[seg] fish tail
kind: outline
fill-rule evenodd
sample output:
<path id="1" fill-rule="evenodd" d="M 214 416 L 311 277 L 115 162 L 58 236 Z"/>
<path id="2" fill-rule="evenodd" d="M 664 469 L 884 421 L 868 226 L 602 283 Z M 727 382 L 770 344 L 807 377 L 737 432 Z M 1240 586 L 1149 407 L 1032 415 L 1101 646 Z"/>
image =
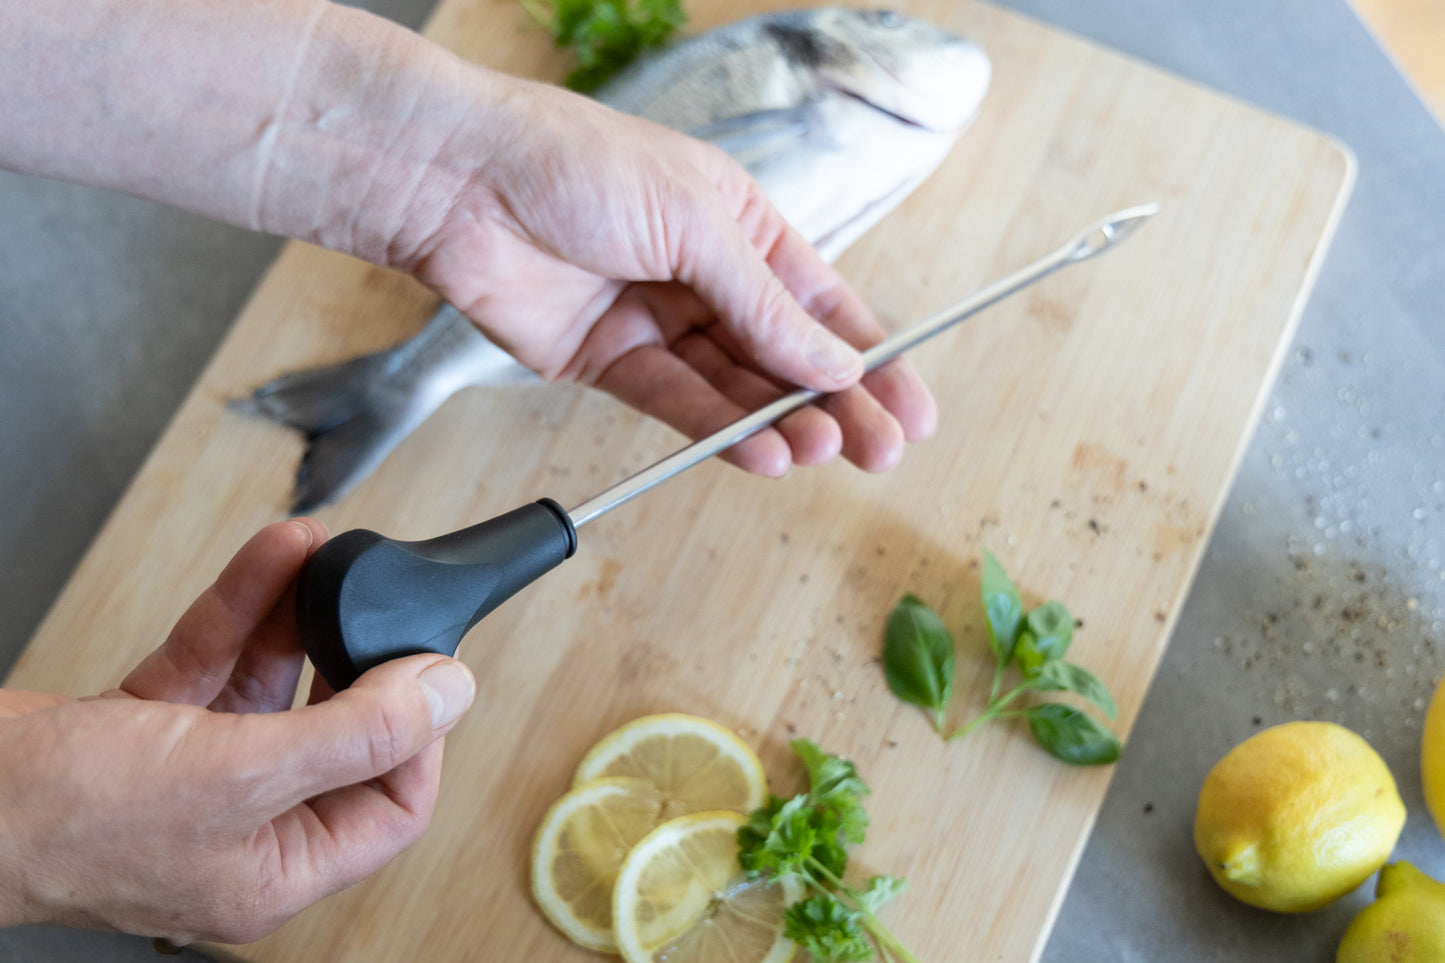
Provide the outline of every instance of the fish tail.
<path id="1" fill-rule="evenodd" d="M 472 385 L 506 385 L 541 382 L 539 378 L 487 338 L 460 312 L 445 303 L 417 335 L 390 348 L 331 365 L 289 372 L 255 389 L 250 396 L 227 402 L 232 411 L 277 422 L 303 433 L 308 445 L 297 472 L 291 509 L 294 514 L 306 513 L 338 499 L 371 473 L 406 436 L 418 427 L 457 390 Z"/>
<path id="2" fill-rule="evenodd" d="M 358 482 L 369 474 L 436 406 L 421 411 L 395 382 L 393 359 L 399 349 L 395 348 L 332 365 L 290 372 L 256 388 L 250 396 L 229 400 L 227 406 L 231 411 L 276 422 L 303 433 L 307 446 L 295 479 L 290 511 L 293 515 L 311 512 L 343 496 Z"/>

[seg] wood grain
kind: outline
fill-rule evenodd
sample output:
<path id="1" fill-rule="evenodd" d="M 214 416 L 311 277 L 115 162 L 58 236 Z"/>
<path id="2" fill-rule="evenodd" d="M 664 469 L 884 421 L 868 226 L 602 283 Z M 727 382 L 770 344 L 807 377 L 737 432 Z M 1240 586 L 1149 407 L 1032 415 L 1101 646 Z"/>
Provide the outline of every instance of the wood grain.
<path id="1" fill-rule="evenodd" d="M 1352 0 L 1352 4 L 1363 21 L 1373 30 L 1377 37 L 1434 112 L 1437 119 L 1445 121 L 1445 0 Z"/>
<path id="2" fill-rule="evenodd" d="M 980 41 L 995 61 L 995 83 L 979 119 L 939 172 L 838 265 L 891 326 L 920 318 L 1051 249 L 1086 223 L 1116 208 L 1156 199 L 1163 212 L 1117 252 L 1057 275 L 915 353 L 944 411 L 940 431 L 889 474 L 869 477 L 840 463 L 770 483 L 710 462 L 586 529 L 579 555 L 485 620 L 461 647 L 480 680 L 477 706 L 451 737 L 436 820 L 423 842 L 372 879 L 307 911 L 272 937 L 239 951 L 257 961 L 592 960 L 549 929 L 529 901 L 525 860 L 535 826 L 590 743 L 623 721 L 656 710 L 698 711 L 734 727 L 758 749 L 776 785 L 798 779 L 785 744 L 797 732 L 855 760 L 875 790 L 862 865 L 910 877 L 910 893 L 888 912 L 897 933 L 925 960 L 1029 960 L 1040 951 L 1111 774 L 1055 763 L 1018 726 L 999 723 L 947 747 L 886 691 L 876 661 L 882 623 L 899 594 L 913 590 L 938 609 L 960 639 L 957 718 L 979 710 L 990 680 L 977 596 L 979 546 L 993 549 L 1032 601 L 1061 597 L 1084 619 L 1071 656 L 1106 679 L 1130 728 L 1353 177 L 1349 156 L 1326 138 L 986 4 L 915 0 L 910 10 Z M 295 243 L 269 272 L 11 675 L 11 685 L 88 694 L 117 682 L 254 529 L 283 515 L 300 442 L 278 429 L 226 413 L 222 402 L 281 371 L 378 347 L 421 325 L 433 300 L 410 280 Z M 426 537 L 489 517 L 546 494 L 570 505 L 674 448 L 680 439 L 607 398 L 568 386 L 475 390 L 453 399 L 348 500 L 320 514 L 334 531 L 361 525 L 401 537 Z M 427 32 L 465 55 L 516 72 L 556 78 L 563 66 L 512 5 L 444 0 Z M 698 0 L 691 15 L 702 28 L 762 7 Z"/>

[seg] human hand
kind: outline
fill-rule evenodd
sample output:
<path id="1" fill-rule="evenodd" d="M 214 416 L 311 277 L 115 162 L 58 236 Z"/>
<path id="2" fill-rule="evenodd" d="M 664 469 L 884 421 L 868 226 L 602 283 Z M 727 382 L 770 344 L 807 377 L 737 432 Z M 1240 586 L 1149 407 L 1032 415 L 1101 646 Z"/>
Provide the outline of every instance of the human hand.
<path id="1" fill-rule="evenodd" d="M 741 167 L 719 150 L 557 88 L 513 78 L 472 64 L 398 26 L 349 6 L 318 0 L 241 4 L 212 0 L 133 5 L 117 0 L 12 0 L 0 6 L 0 28 L 27 40 L 0 62 L 0 87 L 15 94 L 0 102 L 0 166 L 108 186 L 410 271 L 464 311 L 491 337 L 544 377 L 594 384 L 693 437 L 712 432 L 796 385 L 836 393 L 736 447 L 725 458 L 768 476 L 842 455 L 870 471 L 892 466 L 907 440 L 927 436 L 937 420 L 933 399 L 907 362 L 896 362 L 863 377 L 857 349 L 880 340 L 885 332 L 843 280 L 786 224 Z"/>
<path id="2" fill-rule="evenodd" d="M 817 464 L 841 454 L 867 470 L 885 470 L 900 457 L 904 441 L 929 435 L 937 418 L 932 396 L 908 364 L 896 363 L 864 376 L 858 351 L 883 339 L 885 332 L 847 285 L 783 219 L 740 165 L 716 148 L 547 85 L 494 76 L 490 105 L 475 123 L 482 137 L 472 146 L 476 175 L 465 181 L 411 258 L 403 229 L 399 262 L 442 293 L 518 359 L 545 377 L 594 384 L 695 438 L 708 434 L 799 385 L 838 393 L 732 450 L 730 459 L 754 472 L 781 476 L 791 464 Z"/>
<path id="3" fill-rule="evenodd" d="M 437 793 L 443 738 L 473 699 L 474 681 L 462 663 L 432 655 L 413 656 L 372 669 L 347 691 L 334 695 L 318 680 L 306 707 L 290 710 L 303 659 L 294 623 L 294 580 L 304 560 L 327 536 L 319 522 L 294 520 L 265 528 L 248 542 L 177 624 L 168 639 L 114 690 L 90 699 L 0 690 L 0 924 L 40 921 L 118 929 L 183 943 L 204 939 L 246 943 L 270 932 L 306 906 L 371 874 L 413 843 L 428 823 Z"/>

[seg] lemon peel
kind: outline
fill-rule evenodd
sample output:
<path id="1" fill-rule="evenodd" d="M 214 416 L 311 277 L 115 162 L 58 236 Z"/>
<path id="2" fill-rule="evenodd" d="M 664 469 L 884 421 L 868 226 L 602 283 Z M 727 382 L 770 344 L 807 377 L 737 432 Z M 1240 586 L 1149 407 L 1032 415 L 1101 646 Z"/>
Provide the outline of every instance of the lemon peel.
<path id="1" fill-rule="evenodd" d="M 1267 729 L 1238 744 L 1215 765 L 1201 787 L 1194 827 L 1195 847 L 1219 886 L 1250 905 L 1281 912 L 1304 912 L 1319 908 L 1355 889 L 1386 862 L 1405 823 L 1405 810 L 1392 775 L 1381 757 L 1358 735 L 1334 723 L 1306 721 L 1288 723 Z"/>

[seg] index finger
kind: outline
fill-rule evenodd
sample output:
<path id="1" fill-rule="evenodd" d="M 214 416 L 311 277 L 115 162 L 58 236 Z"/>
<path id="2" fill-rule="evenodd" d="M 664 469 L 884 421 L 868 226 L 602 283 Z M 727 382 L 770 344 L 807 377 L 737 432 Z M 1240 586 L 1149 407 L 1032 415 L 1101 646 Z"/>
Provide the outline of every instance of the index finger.
<path id="1" fill-rule="evenodd" d="M 313 520 L 293 520 L 266 526 L 244 544 L 212 584 L 187 608 L 165 641 L 126 677 L 119 688 L 139 698 L 207 706 L 223 691 L 248 646 L 259 639 L 273 646 L 288 644 L 271 620 L 278 604 L 286 594 L 310 551 L 326 539 L 325 528 Z"/>

